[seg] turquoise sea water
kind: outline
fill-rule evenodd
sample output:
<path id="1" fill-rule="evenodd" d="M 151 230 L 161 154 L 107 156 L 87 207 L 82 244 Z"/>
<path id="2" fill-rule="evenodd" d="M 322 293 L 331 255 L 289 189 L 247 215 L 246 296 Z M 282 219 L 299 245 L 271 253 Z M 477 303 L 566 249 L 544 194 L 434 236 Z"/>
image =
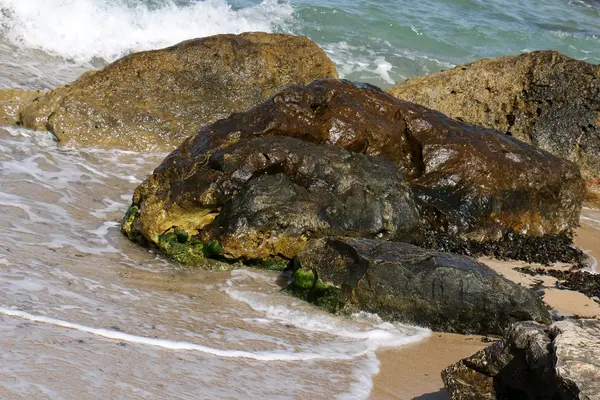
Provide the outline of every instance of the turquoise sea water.
<path id="1" fill-rule="evenodd" d="M 416 1 L 396 0 L 203 0 L 0 0 L 0 53 L 18 49 L 22 52 L 37 50 L 68 60 L 73 65 L 89 63 L 97 67 L 132 51 L 168 46 L 185 39 L 219 33 L 253 30 L 284 32 L 305 35 L 319 43 L 336 63 L 343 77 L 366 81 L 386 87 L 410 77 L 449 68 L 455 65 L 487 57 L 494 57 L 539 49 L 555 49 L 572 57 L 600 64 L 600 2 L 593 0 L 425 0 Z"/>

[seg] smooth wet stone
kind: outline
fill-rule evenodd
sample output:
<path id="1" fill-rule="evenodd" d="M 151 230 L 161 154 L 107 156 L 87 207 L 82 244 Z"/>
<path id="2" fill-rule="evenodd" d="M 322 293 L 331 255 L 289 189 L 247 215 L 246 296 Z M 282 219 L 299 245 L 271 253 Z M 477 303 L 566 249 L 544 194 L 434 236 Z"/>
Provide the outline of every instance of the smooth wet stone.
<path id="1" fill-rule="evenodd" d="M 600 399 L 600 321 L 593 319 L 567 319 L 548 326 L 532 322 L 516 323 L 506 334 L 505 338 L 469 357 L 449 367 L 442 372 L 444 383 L 453 400 L 480 399 L 528 399 L 595 400 Z"/>
<path id="2" fill-rule="evenodd" d="M 550 323 L 550 316 L 540 299 L 530 290 L 507 280 L 488 267 L 468 257 L 428 250 L 405 243 L 363 239 L 331 237 L 311 241 L 295 259 L 296 274 L 311 273 L 320 284 L 339 288 L 342 306 L 337 307 L 348 312 L 365 311 L 378 314 L 383 320 L 404 322 L 428 327 L 438 331 L 484 334 L 501 334 L 514 322 L 530 320 Z M 319 304 L 319 294 L 302 296 Z"/>
<path id="3" fill-rule="evenodd" d="M 226 117 L 232 112 L 245 110 L 261 102 L 290 84 L 306 84 L 318 78 L 338 77 L 332 62 L 316 44 L 305 37 L 256 32 L 237 35 L 228 34 L 189 40 L 168 48 L 131 54 L 99 70 L 86 73 L 74 82 L 55 89 L 21 110 L 21 123 L 27 128 L 51 131 L 63 145 L 83 147 L 90 146 L 142 151 L 171 151 L 188 136 L 193 134 L 203 125 Z"/>
<path id="4" fill-rule="evenodd" d="M 597 65 L 570 58 L 555 51 L 538 51 L 519 55 L 482 60 L 430 75 L 410 79 L 393 87 L 389 92 L 396 97 L 438 110 L 453 118 L 495 129 L 561 157 L 566 158 L 578 164 L 584 177 L 588 179 L 600 177 L 600 70 Z"/>
<path id="5" fill-rule="evenodd" d="M 453 120 L 438 112 L 397 99 L 373 86 L 330 79 L 316 81 L 306 86 L 293 86 L 282 91 L 263 103 L 244 113 L 238 113 L 203 128 L 168 157 L 156 172 L 161 173 L 183 168 L 189 158 L 207 156 L 220 147 L 250 137 L 264 134 L 294 137 L 320 144 L 329 143 L 354 152 L 380 157 L 390 162 L 402 171 L 421 205 L 421 216 L 436 230 L 478 241 L 498 240 L 511 230 L 529 236 L 559 235 L 577 224 L 584 192 L 584 184 L 577 167 L 573 164 L 497 131 Z M 148 185 L 144 184 L 138 192 L 143 196 Z"/>
<path id="6" fill-rule="evenodd" d="M 131 239 L 156 244 L 168 255 L 183 263 L 195 265 L 202 265 L 202 243 L 217 241 L 221 247 L 220 255 L 229 259 L 258 260 L 275 256 L 290 259 L 298 253 L 309 239 L 329 235 L 347 235 L 395 240 L 412 240 L 420 231 L 421 225 L 416 203 L 399 170 L 381 158 L 351 152 L 332 145 L 320 145 L 284 136 L 259 135 L 221 147 L 214 152 L 180 157 L 181 153 L 173 153 L 134 194 L 134 205 L 124 220 L 123 230 Z"/>

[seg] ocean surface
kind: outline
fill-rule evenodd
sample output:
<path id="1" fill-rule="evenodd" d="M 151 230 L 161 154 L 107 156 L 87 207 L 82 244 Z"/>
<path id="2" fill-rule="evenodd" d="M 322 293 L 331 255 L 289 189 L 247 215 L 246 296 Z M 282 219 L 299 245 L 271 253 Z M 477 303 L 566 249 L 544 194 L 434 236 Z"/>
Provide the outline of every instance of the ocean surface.
<path id="1" fill-rule="evenodd" d="M 0 126 L 0 376 L 0 399 L 221 399 L 363 399 L 368 397 L 380 365 L 374 351 L 383 346 L 399 346 L 424 339 L 432 332 L 422 328 L 381 322 L 375 315 L 362 314 L 346 318 L 329 315 L 281 293 L 273 281 L 276 274 L 251 270 L 212 272 L 185 269 L 130 242 L 119 233 L 119 223 L 130 202 L 133 190 L 166 156 L 109 150 L 59 148 L 50 135 Z M 382 0 L 285 1 L 98 0 L 0 0 L 0 87 L 48 89 L 70 81 L 86 70 L 100 67 L 130 52 L 167 46 L 186 39 L 220 33 L 255 31 L 285 32 L 306 35 L 321 45 L 335 62 L 342 76 L 386 87 L 406 79 L 479 59 L 539 49 L 555 49 L 573 57 L 600 64 L 600 1 L 537 0 L 422 0 L 418 2 Z M 600 230 L 600 210 L 585 209 L 582 224 Z"/>

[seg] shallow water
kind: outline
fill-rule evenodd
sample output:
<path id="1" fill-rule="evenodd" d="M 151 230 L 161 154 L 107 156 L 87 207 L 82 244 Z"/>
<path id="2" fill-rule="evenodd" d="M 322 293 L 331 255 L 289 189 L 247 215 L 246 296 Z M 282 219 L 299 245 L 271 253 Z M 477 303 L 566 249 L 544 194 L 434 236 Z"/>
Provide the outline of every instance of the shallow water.
<path id="1" fill-rule="evenodd" d="M 299 398 L 366 398 L 379 365 L 374 352 L 380 346 L 393 346 L 418 341 L 431 333 L 425 329 L 386 323 L 371 315 L 358 315 L 350 319 L 328 315 L 282 293 L 274 283 L 275 274 L 255 271 L 211 272 L 184 269 L 128 241 L 119 231 L 119 222 L 128 206 L 134 186 L 165 156 L 161 154 L 142 154 L 120 151 L 59 149 L 50 136 L 21 130 L 0 128 L 0 323 L 1 337 L 0 398 L 106 398 L 115 394 L 124 398 Z"/>

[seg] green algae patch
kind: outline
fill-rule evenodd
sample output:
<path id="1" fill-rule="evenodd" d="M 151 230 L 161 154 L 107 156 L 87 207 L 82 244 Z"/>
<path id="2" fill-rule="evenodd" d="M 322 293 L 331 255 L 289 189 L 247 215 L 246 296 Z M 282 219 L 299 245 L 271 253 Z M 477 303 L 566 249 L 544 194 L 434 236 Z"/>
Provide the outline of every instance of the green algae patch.
<path id="1" fill-rule="evenodd" d="M 342 309 L 345 302 L 340 288 L 332 284 L 321 282 L 313 271 L 307 271 L 300 269 L 295 272 L 291 283 L 286 290 L 296 297 L 309 302 L 325 309 L 332 313 L 336 313 Z"/>
<path id="2" fill-rule="evenodd" d="M 214 241 L 205 243 L 191 236 L 184 230 L 176 229 L 158 236 L 158 246 L 168 258 L 185 265 L 199 265 L 206 264 L 207 258 L 215 258 L 222 254 L 223 250 L 221 245 L 218 241 Z"/>
<path id="3" fill-rule="evenodd" d="M 146 238 L 134 227 L 136 219 L 137 219 L 140 213 L 139 209 L 136 205 L 131 205 L 128 209 L 123 219 L 121 226 L 121 232 L 126 236 L 132 241 L 137 242 L 144 245 L 148 244 Z"/>
<path id="4" fill-rule="evenodd" d="M 278 271 L 283 272 L 289 263 L 289 260 L 283 258 L 277 257 L 270 257 L 263 259 L 255 259 L 247 261 L 246 260 L 246 264 L 253 267 L 265 270 L 274 271 Z"/>
<path id="5" fill-rule="evenodd" d="M 223 253 L 223 248 L 220 242 L 216 240 L 210 242 L 204 243 L 203 251 L 206 258 L 216 258 L 222 255 Z"/>

